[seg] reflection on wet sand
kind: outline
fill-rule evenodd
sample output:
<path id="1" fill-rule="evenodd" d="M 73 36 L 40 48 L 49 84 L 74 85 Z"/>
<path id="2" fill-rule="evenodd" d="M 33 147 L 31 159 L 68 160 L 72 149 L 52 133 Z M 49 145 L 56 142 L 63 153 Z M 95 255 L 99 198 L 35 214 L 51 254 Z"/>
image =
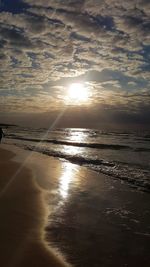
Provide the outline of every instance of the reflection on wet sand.
<path id="1" fill-rule="evenodd" d="M 64 267 L 69 265 L 59 256 L 52 250 L 45 241 L 45 234 L 44 230 L 48 217 L 48 211 L 45 199 L 46 195 L 45 191 L 36 183 L 36 180 L 30 170 L 23 168 L 19 174 L 11 181 L 7 187 L 6 186 L 11 178 L 11 176 L 15 174 L 20 165 L 20 164 L 6 160 L 4 161 L 0 160 L 0 168 L 1 172 L 0 179 L 0 213 L 1 217 L 0 222 L 0 266 L 5 267 L 45 267 L 51 266 L 52 267 Z M 0 159 L 3 159 L 3 154 L 0 150 Z M 6 187 L 7 188 L 6 190 L 2 190 Z"/>
<path id="2" fill-rule="evenodd" d="M 143 266 L 148 267 L 150 260 L 149 250 L 150 246 L 148 222 L 150 218 L 149 206 L 150 202 L 149 196 L 138 192 L 131 189 L 126 185 L 103 175 L 99 175 L 82 167 L 78 167 L 76 174 L 76 165 L 66 163 L 63 169 L 64 173 L 60 178 L 60 183 L 59 187 L 60 193 L 64 200 L 60 206 L 60 199 L 58 196 L 58 202 L 55 202 L 57 209 L 51 214 L 50 223 L 47 229 L 47 239 L 51 241 L 55 247 L 61 248 L 66 255 L 68 255 L 69 261 L 73 263 L 76 267 L 95 267 L 100 266 L 111 267 L 118 266 L 139 267 Z M 137 232 L 142 235 L 137 234 Z"/>
<path id="3" fill-rule="evenodd" d="M 66 199 L 68 196 L 70 183 L 73 182 L 74 177 L 75 173 L 75 169 L 72 164 L 64 163 L 64 167 L 62 176 L 60 176 L 59 189 L 60 197 L 61 195 L 63 199 Z"/>

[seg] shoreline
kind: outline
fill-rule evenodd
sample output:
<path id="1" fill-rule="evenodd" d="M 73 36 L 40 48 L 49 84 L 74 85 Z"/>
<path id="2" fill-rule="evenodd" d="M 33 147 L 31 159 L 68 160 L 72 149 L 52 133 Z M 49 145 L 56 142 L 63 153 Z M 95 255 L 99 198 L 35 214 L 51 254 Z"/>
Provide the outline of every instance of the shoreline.
<path id="1" fill-rule="evenodd" d="M 46 198 L 46 192 L 36 183 L 35 175 L 27 161 L 23 166 L 16 160 L 19 156 L 18 149 L 14 152 L 11 151 L 13 147 L 8 151 L 8 146 L 0 148 L 0 167 L 1 171 L 0 180 L 0 213 L 1 217 L 0 224 L 0 248 L 1 252 L 0 257 L 0 265 L 7 267 L 41 266 L 48 267 L 48 266 L 61 267 L 69 266 L 62 257 L 62 256 L 55 252 L 54 249 L 49 246 L 45 239 L 45 229 L 48 219 L 49 212 L 47 207 Z"/>
<path id="2" fill-rule="evenodd" d="M 26 150 L 27 151 L 31 151 L 39 153 L 42 155 L 46 155 L 50 158 L 55 158 L 56 160 L 60 160 L 69 162 L 73 164 L 75 164 L 82 167 L 88 168 L 88 170 L 96 172 L 100 175 L 103 175 L 108 176 L 113 179 L 117 179 L 126 183 L 132 188 L 136 189 L 142 192 L 149 193 L 150 193 L 150 177 L 149 172 L 148 153 L 146 156 L 147 162 L 145 166 L 138 163 L 131 164 L 123 160 L 114 162 L 110 159 L 109 161 L 109 154 L 108 157 L 108 161 L 105 157 L 105 151 L 104 154 L 104 159 L 103 156 L 103 148 L 101 151 L 101 156 L 98 160 L 98 158 L 86 157 L 86 155 L 82 157 L 80 151 L 78 155 L 78 149 L 76 146 L 75 150 L 77 154 L 76 155 L 74 151 L 73 154 L 63 152 L 63 148 L 57 151 L 57 147 L 51 151 L 50 147 L 48 145 L 48 149 L 43 147 L 43 148 L 37 145 L 37 147 L 32 144 L 30 148 L 30 146 L 25 148 L 24 146 L 21 148 Z M 74 150 L 75 149 L 71 146 L 68 151 L 73 149 Z M 145 160 L 143 157 L 143 162 L 145 162 Z M 140 157 L 140 153 L 138 157 L 139 159 Z M 122 158 L 122 155 L 119 156 Z M 126 158 L 125 154 L 123 157 L 125 157 Z M 134 159 L 134 154 L 133 157 Z"/>
<path id="3" fill-rule="evenodd" d="M 35 152 L 29 152 L 14 146 L 2 145 L 1 148 L 9 149 L 10 153 L 15 152 L 16 156 L 11 159 L 17 163 L 14 164 L 22 164 L 21 171 L 28 167 L 29 171 L 28 179 L 19 177 L 18 182 L 21 178 L 21 184 L 27 185 L 23 195 L 27 195 L 27 202 L 29 206 L 30 214 L 27 212 L 22 212 L 25 219 L 29 215 L 32 224 L 37 224 L 37 219 L 41 218 L 37 231 L 33 230 L 34 234 L 33 240 L 39 240 L 39 233 L 42 229 L 42 237 L 46 246 L 46 251 L 51 251 L 51 245 L 63 253 L 74 266 L 79 267 L 93 267 L 100 266 L 111 267 L 116 266 L 141 267 L 141 265 L 148 267 L 150 260 L 149 252 L 150 248 L 150 230 L 149 226 L 150 218 L 150 213 L 149 209 L 150 203 L 150 195 L 131 188 L 126 184 L 118 180 L 113 180 L 108 176 L 94 172 L 83 167 Z M 24 265 L 17 265 L 14 267 L 34 266 L 27 263 Z M 20 191 L 20 187 L 14 185 L 13 188 Z M 40 259 L 43 254 L 40 255 L 41 246 L 38 252 Z M 27 250 L 29 249 L 31 254 L 32 248 L 27 245 Z M 34 198 L 34 204 L 32 209 L 31 204 Z M 46 263 L 38 266 L 48 266 Z M 17 195 L 22 197 L 21 192 Z M 35 211 L 37 211 L 37 215 L 35 217 Z M 7 203 L 8 208 L 11 206 Z M 15 203 L 18 203 L 16 198 Z M 19 220 L 17 219 L 16 226 Z"/>

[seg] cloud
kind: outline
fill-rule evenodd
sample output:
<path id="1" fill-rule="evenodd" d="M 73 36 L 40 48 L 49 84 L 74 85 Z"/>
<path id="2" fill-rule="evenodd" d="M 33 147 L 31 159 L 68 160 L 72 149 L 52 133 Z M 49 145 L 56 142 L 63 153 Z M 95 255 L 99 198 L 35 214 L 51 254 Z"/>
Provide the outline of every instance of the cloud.
<path id="1" fill-rule="evenodd" d="M 24 109 L 34 112 L 40 109 L 42 113 L 49 108 L 54 109 L 61 109 L 64 105 L 64 96 L 66 92 L 66 87 L 69 83 L 77 81 L 82 81 L 91 88 L 93 95 L 90 100 L 93 102 L 93 107 L 105 103 L 105 108 L 113 107 L 121 110 L 126 108 L 135 111 L 142 110 L 142 100 L 145 106 L 149 103 L 149 95 L 142 90 L 148 91 L 150 79 L 149 72 L 150 68 L 148 55 L 150 50 L 149 29 L 150 24 L 149 1 L 145 0 L 122 1 L 120 0 L 68 0 L 61 1 L 57 0 L 39 0 L 35 1 L 31 0 L 24 0 L 28 5 L 19 12 L 9 12 L 3 11 L 0 15 L 0 36 L 1 81 L 0 96 L 1 111 L 5 110 L 21 111 L 24 102 Z M 137 89 L 139 94 L 135 93 Z"/>
<path id="2" fill-rule="evenodd" d="M 25 2 L 32 6 L 32 7 L 36 7 L 53 8 L 54 10 L 61 9 L 71 11 L 78 11 L 78 12 L 82 10 L 83 7 L 85 2 L 87 1 L 83 0 L 64 0 L 63 2 L 58 0 L 50 0 L 52 1 L 46 0 L 37 0 L 36 2 L 33 0 L 24 0 L 24 2 Z"/>

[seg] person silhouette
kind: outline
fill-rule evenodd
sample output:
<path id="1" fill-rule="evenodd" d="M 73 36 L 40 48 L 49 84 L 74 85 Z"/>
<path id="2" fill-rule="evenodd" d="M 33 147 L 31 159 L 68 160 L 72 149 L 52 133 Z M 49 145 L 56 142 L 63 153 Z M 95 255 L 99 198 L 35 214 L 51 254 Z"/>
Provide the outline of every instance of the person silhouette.
<path id="1" fill-rule="evenodd" d="M 0 144 L 2 139 L 2 138 L 4 135 L 4 133 L 1 127 L 0 128 Z"/>

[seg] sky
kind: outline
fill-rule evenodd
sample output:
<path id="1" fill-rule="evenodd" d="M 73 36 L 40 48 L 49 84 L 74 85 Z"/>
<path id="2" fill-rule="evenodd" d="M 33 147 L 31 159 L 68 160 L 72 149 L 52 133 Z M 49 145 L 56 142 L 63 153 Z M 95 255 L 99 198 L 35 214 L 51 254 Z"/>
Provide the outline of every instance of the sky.
<path id="1" fill-rule="evenodd" d="M 150 129 L 149 121 L 150 113 L 150 0 L 144 0 L 31 0 L 0 0 L 0 122 L 39 127 L 48 127 L 56 121 L 58 127 L 80 127 L 116 129 L 135 129 L 139 130 Z M 88 91 L 88 98 L 84 101 L 74 101 L 74 99 L 68 99 L 68 90 L 72 83 L 82 84 Z"/>

